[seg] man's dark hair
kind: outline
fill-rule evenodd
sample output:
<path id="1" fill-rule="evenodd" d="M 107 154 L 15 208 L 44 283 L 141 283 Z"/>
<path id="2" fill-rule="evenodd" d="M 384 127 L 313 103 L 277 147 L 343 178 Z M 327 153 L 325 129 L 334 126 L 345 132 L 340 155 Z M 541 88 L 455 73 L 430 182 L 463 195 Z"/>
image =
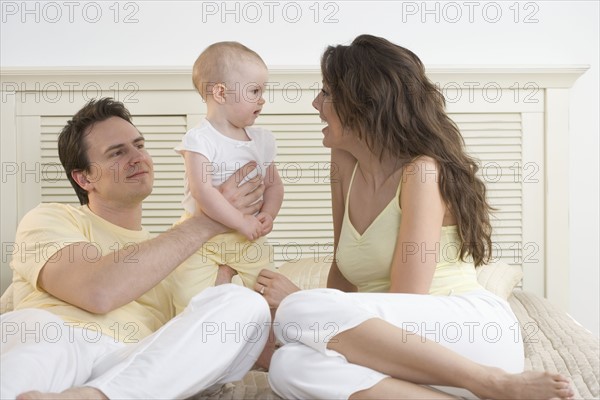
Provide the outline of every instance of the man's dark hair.
<path id="1" fill-rule="evenodd" d="M 58 147 L 59 157 L 67 176 L 77 195 L 81 205 L 88 204 L 89 200 L 87 191 L 82 188 L 72 177 L 72 171 L 83 171 L 90 172 L 90 162 L 87 153 L 88 148 L 84 138 L 90 131 L 95 123 L 104 121 L 112 117 L 119 117 L 131 123 L 131 116 L 129 112 L 121 102 L 116 101 L 111 98 L 92 99 L 70 119 L 60 133 L 58 139 Z"/>

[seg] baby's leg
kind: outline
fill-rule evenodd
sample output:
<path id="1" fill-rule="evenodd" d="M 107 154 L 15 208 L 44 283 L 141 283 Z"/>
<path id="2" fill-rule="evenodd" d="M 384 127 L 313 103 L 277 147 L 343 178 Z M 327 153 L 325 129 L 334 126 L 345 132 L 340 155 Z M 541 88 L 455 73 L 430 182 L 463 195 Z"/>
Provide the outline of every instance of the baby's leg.
<path id="1" fill-rule="evenodd" d="M 228 257 L 227 264 L 233 268 L 239 275 L 245 287 L 252 289 L 254 288 L 258 275 L 262 269 L 266 269 L 275 270 L 273 256 L 273 250 L 271 246 L 267 244 L 266 239 L 263 237 L 251 242 L 247 241 L 238 243 L 239 252 L 235 258 Z"/>
<path id="2" fill-rule="evenodd" d="M 215 286 L 219 269 L 219 264 L 211 254 L 206 254 L 205 249 L 201 248 L 191 256 L 172 272 L 168 279 L 169 284 L 173 295 L 173 302 L 177 315 L 183 311 L 193 297 L 207 288 Z"/>
<path id="3" fill-rule="evenodd" d="M 215 282 L 215 286 L 221 285 L 223 284 L 232 283 L 233 278 L 237 275 L 237 271 L 236 271 L 228 265 L 221 264 L 218 267 L 217 277 Z"/>

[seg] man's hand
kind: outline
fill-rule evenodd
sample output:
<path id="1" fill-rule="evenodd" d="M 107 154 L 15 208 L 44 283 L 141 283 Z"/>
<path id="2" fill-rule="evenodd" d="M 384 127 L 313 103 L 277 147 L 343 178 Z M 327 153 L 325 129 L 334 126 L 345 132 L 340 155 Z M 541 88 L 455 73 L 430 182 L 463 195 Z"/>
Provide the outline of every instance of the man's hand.
<path id="1" fill-rule="evenodd" d="M 263 202 L 260 200 L 265 189 L 262 176 L 258 175 L 246 181 L 243 179 L 256 169 L 256 162 L 249 162 L 237 171 L 222 184 L 218 188 L 221 193 L 233 206 L 246 215 L 253 215 L 260 211 Z"/>

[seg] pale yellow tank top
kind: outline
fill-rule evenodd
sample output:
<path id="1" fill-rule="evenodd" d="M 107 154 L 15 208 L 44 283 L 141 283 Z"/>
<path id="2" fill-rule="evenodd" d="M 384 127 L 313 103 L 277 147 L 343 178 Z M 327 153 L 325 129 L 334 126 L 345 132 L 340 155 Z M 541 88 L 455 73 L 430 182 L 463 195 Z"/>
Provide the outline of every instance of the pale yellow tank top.
<path id="1" fill-rule="evenodd" d="M 395 196 L 369 226 L 362 235 L 358 233 L 351 223 L 349 216 L 349 205 L 350 193 L 357 167 L 356 163 L 346 198 L 344 215 L 336 254 L 338 267 L 345 278 L 357 287 L 359 292 L 388 292 L 390 287 L 390 271 L 402 214 L 399 202 L 401 187 L 400 183 Z M 425 249 L 422 253 L 426 257 L 436 257 L 437 263 L 429 294 L 440 295 L 458 294 L 482 288 L 477 281 L 475 269 L 473 263 L 461 262 L 458 256 L 460 245 L 460 241 L 456 225 L 442 227 L 439 248 Z M 406 251 L 418 251 L 407 246 Z"/>

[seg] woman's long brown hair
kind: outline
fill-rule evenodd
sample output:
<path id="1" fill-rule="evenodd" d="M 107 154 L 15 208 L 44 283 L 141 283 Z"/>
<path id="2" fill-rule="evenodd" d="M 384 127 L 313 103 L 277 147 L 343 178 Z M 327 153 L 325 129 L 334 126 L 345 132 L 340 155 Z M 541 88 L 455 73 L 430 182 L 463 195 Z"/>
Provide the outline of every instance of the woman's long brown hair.
<path id="1" fill-rule="evenodd" d="M 491 227 L 489 214 L 492 209 L 486 200 L 486 188 L 484 182 L 475 175 L 478 169 L 477 161 L 466 153 L 463 139 L 456 124 L 446 115 L 444 96 L 427 77 L 422 62 L 414 53 L 385 39 L 369 35 L 361 35 L 354 40 L 350 46 L 329 46 L 323 54 L 321 65 L 324 82 L 328 87 L 338 115 L 343 125 L 355 132 L 374 154 L 412 159 L 421 156 L 428 156 L 437 161 L 440 174 L 439 186 L 442 198 L 456 218 L 461 241 L 460 258 L 464 261 L 469 254 L 476 266 L 489 262 L 491 255 Z"/>

